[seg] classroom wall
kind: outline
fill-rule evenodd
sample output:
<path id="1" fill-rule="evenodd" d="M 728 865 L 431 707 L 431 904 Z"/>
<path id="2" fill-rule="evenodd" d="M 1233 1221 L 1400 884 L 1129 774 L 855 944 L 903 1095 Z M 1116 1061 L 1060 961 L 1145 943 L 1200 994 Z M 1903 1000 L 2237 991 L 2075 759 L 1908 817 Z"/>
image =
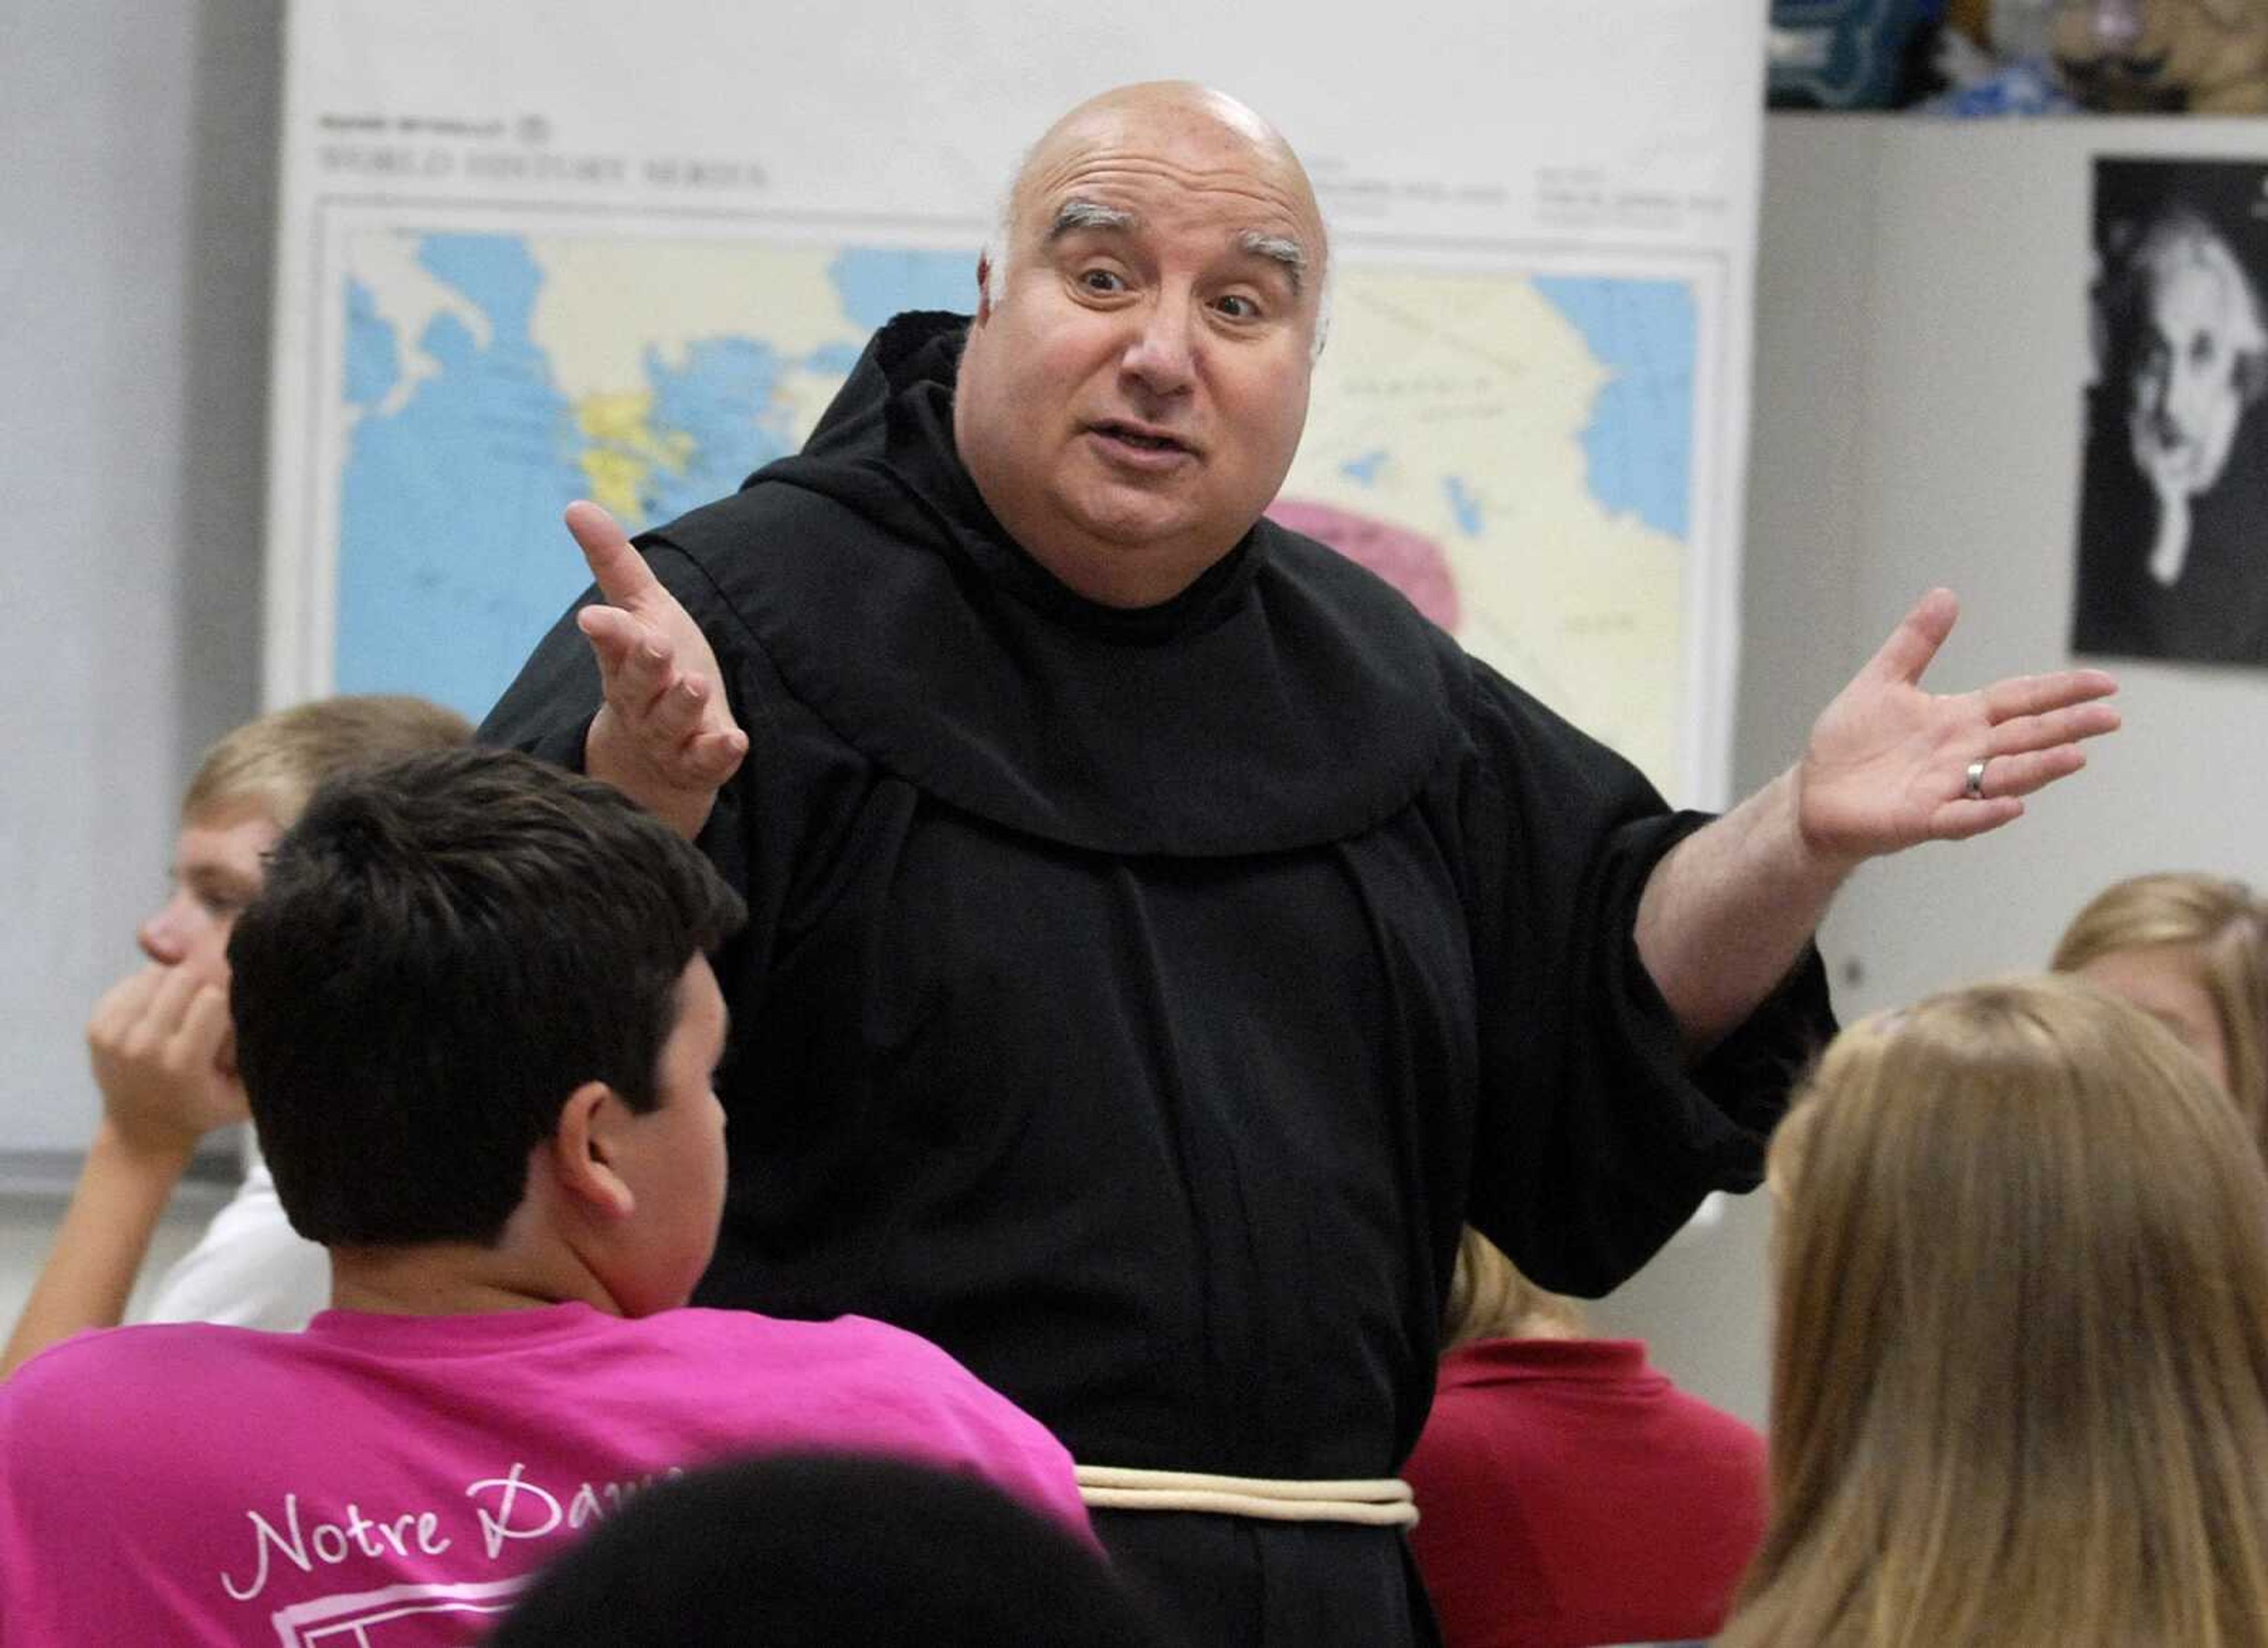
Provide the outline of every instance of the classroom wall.
<path id="1" fill-rule="evenodd" d="M 0 950 L 29 973 L 0 987 L 0 1041 L 11 1053 L 0 1085 L 8 1145 L 74 1149 L 80 1140 L 40 1133 L 41 1117 L 73 1114 L 54 1094 L 94 1100 L 73 1026 L 48 1023 L 56 997 L 89 1002 L 134 960 L 130 935 L 163 890 L 176 797 L 199 749 L 256 709 L 266 357 L 278 51 L 276 0 L 224 0 L 164 6 L 91 0 L 72 6 L 19 8 L 0 56 L 0 151 L 8 156 L 10 187 L 0 198 L 0 282 L 10 312 L 0 338 L 7 390 L 0 466 L 10 542 L 0 560 L 0 655 L 8 660 L 4 753 L 0 754 L 0 879 L 29 910 L 18 931 L 66 937 L 29 962 L 17 945 Z"/>
<path id="2" fill-rule="evenodd" d="M 69 935 L 42 962 L 40 1000 L 53 998 L 52 975 L 86 1004 L 136 960 L 131 933 L 163 893 L 176 798 L 199 749 L 257 709 L 263 424 L 281 0 L 210 0 L 157 7 L 127 0 L 84 0 L 71 7 L 18 7 L 0 58 L 0 152 L 9 156 L 10 188 L 0 195 L 1 373 L 11 388 L 0 416 L 0 482 L 11 541 L 0 562 L 0 655 L 8 660 L 4 740 L 0 739 L 0 883 L 27 908 L 31 930 Z M 28 980 L 0 980 L 0 1040 L 9 1048 L 0 1105 L 74 1115 L 51 1095 L 73 1094 L 90 1132 L 97 1107 L 77 1024 L 32 1011 Z M 40 1258 L 78 1135 L 0 1163 L 0 1321 L 12 1321 Z M 194 1187 L 158 1245 L 161 1258 L 178 1247 L 214 1193 Z"/>

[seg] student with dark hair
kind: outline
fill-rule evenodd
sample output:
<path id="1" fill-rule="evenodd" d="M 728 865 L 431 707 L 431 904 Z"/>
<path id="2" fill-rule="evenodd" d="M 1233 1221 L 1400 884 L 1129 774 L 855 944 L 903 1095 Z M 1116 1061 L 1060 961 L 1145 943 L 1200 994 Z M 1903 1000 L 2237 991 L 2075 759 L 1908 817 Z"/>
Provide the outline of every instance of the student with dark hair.
<path id="1" fill-rule="evenodd" d="M 284 1206 L 299 1232 L 329 1248 L 333 1308 L 289 1336 L 205 1324 L 134 1327 L 77 1337 L 33 1360 L 0 1390 L 0 1632 L 10 1647 L 95 1641 L 306 1642 L 383 1630 L 387 1644 L 463 1642 L 506 1608 L 529 1573 L 646 1483 L 720 1456 L 787 1447 L 893 1453 L 982 1475 L 1089 1539 L 1068 1455 L 1047 1432 L 925 1341 L 873 1321 L 790 1322 L 742 1312 L 678 1310 L 711 1255 L 725 1188 L 723 1115 L 711 1083 L 725 1041 L 725 1010 L 706 955 L 739 927 L 742 908 L 693 849 L 613 789 L 506 752 L 468 749 L 403 761 L 326 788 L 275 849 L 264 890 L 238 919 L 229 948 L 238 1063 Z"/>
<path id="2" fill-rule="evenodd" d="M 867 1648 L 1140 1648 L 1168 1640 L 1087 1545 L 980 1482 L 900 1461 L 791 1454 L 711 1468 L 654 1488 L 541 1576 L 490 1641 L 490 1648 L 828 1648 L 853 1644 Z"/>

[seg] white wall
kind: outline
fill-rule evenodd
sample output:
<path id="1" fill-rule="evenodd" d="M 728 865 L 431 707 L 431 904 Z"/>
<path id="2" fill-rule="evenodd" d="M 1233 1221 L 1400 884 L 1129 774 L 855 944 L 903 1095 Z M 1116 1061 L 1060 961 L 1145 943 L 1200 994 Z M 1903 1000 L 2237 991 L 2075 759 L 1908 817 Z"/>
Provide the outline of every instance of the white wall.
<path id="1" fill-rule="evenodd" d="M 0 561 L 0 653 L 8 662 L 0 755 L 0 879 L 24 912 L 8 931 L 68 936 L 31 957 L 0 945 L 0 1041 L 10 1051 L 0 1085 L 0 1321 L 13 1321 L 58 1210 L 52 1173 L 92 1129 L 96 1103 L 77 1030 L 99 990 L 135 961 L 131 931 L 162 893 L 177 796 L 199 749 L 256 710 L 264 399 L 280 19 L 279 0 L 210 0 L 156 7 L 129 0 L 86 0 L 76 6 L 18 8 L 0 55 L 0 153 L 7 154 L 11 187 L 0 195 L 0 283 L 10 313 L 0 331 L 0 374 L 10 386 L 0 426 L 0 496 L 8 501 L 10 543 Z M 191 1211 L 161 1233 L 152 1268 L 167 1261 L 213 1198 L 191 1190 Z M 69 1137 L 25 1136 L 31 1115 L 84 1118 Z"/>
<path id="2" fill-rule="evenodd" d="M 9 312 L 0 333 L 0 373 L 9 386 L 0 437 L 0 497 L 7 500 L 9 543 L 0 560 L 0 656 L 7 658 L 5 738 L 0 740 L 0 881 L 22 908 L 0 931 L 0 1149 L 3 1181 L 22 1151 L 78 1146 L 67 1093 L 94 1103 L 74 1029 L 101 989 L 133 961 L 132 929 L 161 894 L 176 797 L 199 749 L 256 708 L 264 387 L 278 29 L 275 0 L 152 6 L 129 0 L 87 0 L 83 5 L 18 7 L 0 57 L 0 140 L 11 185 L 0 196 L 0 281 Z"/>

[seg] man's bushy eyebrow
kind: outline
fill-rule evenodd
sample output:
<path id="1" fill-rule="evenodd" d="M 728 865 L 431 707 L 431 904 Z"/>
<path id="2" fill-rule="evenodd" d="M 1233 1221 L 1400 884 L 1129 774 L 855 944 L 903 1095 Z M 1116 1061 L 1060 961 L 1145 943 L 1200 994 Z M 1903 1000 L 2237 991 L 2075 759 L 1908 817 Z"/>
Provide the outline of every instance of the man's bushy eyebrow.
<path id="1" fill-rule="evenodd" d="M 1138 227 L 1140 220 L 1134 211 L 1075 195 L 1060 203 L 1053 215 L 1047 239 L 1050 243 L 1070 234 L 1083 232 L 1125 232 Z M 1285 272 L 1296 294 L 1302 291 L 1311 259 L 1305 246 L 1293 237 L 1250 229 L 1239 235 L 1238 245 L 1241 251 L 1279 265 Z"/>
<path id="2" fill-rule="evenodd" d="M 1278 263 L 1286 270 L 1295 294 L 1302 290 L 1309 260 L 1305 247 L 1293 238 L 1256 231 L 1245 231 L 1239 238 L 1240 247 L 1247 253 Z"/>
<path id="3" fill-rule="evenodd" d="M 1072 232 L 1086 231 L 1123 231 L 1133 228 L 1139 219 L 1130 210 L 1075 196 L 1065 200 L 1056 210 L 1047 239 L 1051 242 Z"/>

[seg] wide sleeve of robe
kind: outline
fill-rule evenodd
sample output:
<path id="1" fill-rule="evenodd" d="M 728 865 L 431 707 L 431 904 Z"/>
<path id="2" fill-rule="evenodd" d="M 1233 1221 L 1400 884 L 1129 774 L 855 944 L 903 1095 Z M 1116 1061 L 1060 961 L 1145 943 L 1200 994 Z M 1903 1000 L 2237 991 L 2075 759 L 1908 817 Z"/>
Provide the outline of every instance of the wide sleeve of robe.
<path id="1" fill-rule="evenodd" d="M 1675 1232 L 1712 1189 L 1748 1190 L 1760 1181 L 1764 1146 L 1792 1084 L 1834 1032 L 1822 965 L 1809 948 L 1774 995 L 1708 1056 L 1689 1067 L 1675 1019 L 1640 960 L 1633 936 L 1638 900 L 1653 865 L 1707 816 L 1672 811 L 1635 768 L 1476 660 L 1467 770 L 1460 791 L 1460 828 L 1470 857 L 1469 908 L 1481 1012 L 1479 1088 L 1468 1218 L 1545 1288 L 1594 1297 L 1628 1278 Z"/>

